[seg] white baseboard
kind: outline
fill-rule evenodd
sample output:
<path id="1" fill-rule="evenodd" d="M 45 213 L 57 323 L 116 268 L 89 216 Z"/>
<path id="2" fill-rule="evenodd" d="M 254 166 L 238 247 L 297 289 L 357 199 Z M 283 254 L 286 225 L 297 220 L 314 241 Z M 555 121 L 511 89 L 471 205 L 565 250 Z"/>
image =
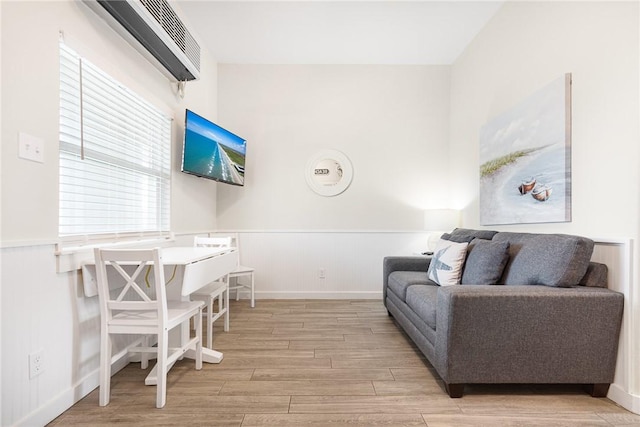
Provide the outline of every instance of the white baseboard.
<path id="1" fill-rule="evenodd" d="M 607 396 L 609 399 L 628 410 L 636 414 L 640 414 L 640 396 L 638 395 L 631 394 L 625 391 L 618 385 L 614 383 L 610 387 Z"/>
<path id="2" fill-rule="evenodd" d="M 362 299 L 373 300 L 377 299 L 382 301 L 382 291 L 304 291 L 293 292 L 289 291 L 264 291 L 264 292 L 255 292 L 255 299 L 258 301 L 262 299 L 266 300 L 273 299 Z M 240 299 L 249 299 L 249 293 L 245 291 L 240 291 Z M 232 291 L 229 299 L 234 299 L 235 295 Z"/>
<path id="3" fill-rule="evenodd" d="M 45 425 L 49 423 L 59 416 L 72 406 L 97 388 L 99 384 L 99 368 L 94 371 L 81 380 L 74 386 L 66 390 L 50 401 L 41 406 L 36 410 L 17 422 L 14 426 L 20 426 L 29 427 L 39 425 Z M 112 376 L 126 367 L 129 362 L 128 358 L 123 358 L 112 364 Z"/>

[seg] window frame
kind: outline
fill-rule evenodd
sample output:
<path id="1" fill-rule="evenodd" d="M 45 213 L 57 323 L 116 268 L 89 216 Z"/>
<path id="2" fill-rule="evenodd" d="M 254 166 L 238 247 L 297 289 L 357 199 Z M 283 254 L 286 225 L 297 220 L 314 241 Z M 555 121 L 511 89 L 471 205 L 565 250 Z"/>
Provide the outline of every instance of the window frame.
<path id="1" fill-rule="evenodd" d="M 58 237 L 57 254 L 66 254 L 97 246 L 166 241 L 174 239 L 171 229 L 171 199 L 173 119 L 141 96 L 128 88 L 81 56 L 60 39 L 60 50 L 59 178 Z M 76 211 L 73 202 L 62 198 L 70 196 L 74 180 L 83 181 L 85 193 L 78 198 L 87 197 L 87 189 L 97 192 L 101 200 L 88 209 L 86 198 L 80 201 Z M 84 223 L 84 228 L 77 228 L 74 222 L 70 227 L 67 215 L 75 215 L 77 211 L 84 211 L 84 219 L 90 218 L 89 211 L 99 220 L 115 217 L 116 223 L 111 223 L 107 220 L 93 228 Z M 119 193 L 123 188 L 138 191 L 122 204 L 122 211 L 108 213 L 102 217 L 98 209 L 110 209 L 115 200 L 125 200 Z M 140 182 L 149 182 L 147 198 L 137 199 Z M 102 168 L 112 168 L 116 175 L 98 177 L 96 170 Z M 70 165 L 83 164 L 86 170 L 72 171 Z M 140 223 L 137 208 L 148 214 Z M 124 170 L 129 177 L 118 183 Z M 83 172 L 84 176 L 76 177 L 67 174 Z M 148 126 L 140 117 L 150 117 Z M 98 126 L 103 126 L 98 137 L 95 132 Z M 95 92 L 87 94 L 91 85 L 99 85 L 90 89 Z M 117 113 L 121 121 L 114 119 Z M 99 185 L 107 187 L 96 189 Z"/>

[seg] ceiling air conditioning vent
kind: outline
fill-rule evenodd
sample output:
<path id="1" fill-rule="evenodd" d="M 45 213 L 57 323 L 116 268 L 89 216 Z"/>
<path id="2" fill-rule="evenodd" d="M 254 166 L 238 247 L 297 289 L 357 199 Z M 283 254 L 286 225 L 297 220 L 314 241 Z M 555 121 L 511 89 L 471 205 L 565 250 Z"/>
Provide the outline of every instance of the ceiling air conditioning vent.
<path id="1" fill-rule="evenodd" d="M 151 61 L 162 66 L 161 70 L 170 78 L 180 81 L 188 81 L 198 79 L 200 70 L 200 48 L 198 44 L 169 4 L 167 0 L 84 0 L 86 4 L 102 17 L 115 29 Z"/>

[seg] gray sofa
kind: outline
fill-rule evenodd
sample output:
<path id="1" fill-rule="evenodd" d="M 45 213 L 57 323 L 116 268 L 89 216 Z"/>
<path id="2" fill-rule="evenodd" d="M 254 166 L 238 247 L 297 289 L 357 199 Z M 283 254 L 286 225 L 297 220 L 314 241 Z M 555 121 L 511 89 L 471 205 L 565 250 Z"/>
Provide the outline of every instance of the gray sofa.
<path id="1" fill-rule="evenodd" d="M 492 383 L 559 383 L 586 384 L 594 397 L 605 397 L 613 380 L 623 308 L 623 294 L 607 289 L 607 266 L 590 261 L 594 245 L 593 241 L 577 236 L 554 234 L 536 234 L 457 229 L 443 237 L 450 240 L 469 242 L 460 285 L 440 286 L 428 278 L 427 272 L 432 256 L 386 257 L 383 262 L 383 301 L 389 313 L 423 353 L 445 383 L 447 393 L 452 397 L 462 397 L 465 384 Z M 496 248 L 507 251 L 502 258 L 491 252 Z"/>

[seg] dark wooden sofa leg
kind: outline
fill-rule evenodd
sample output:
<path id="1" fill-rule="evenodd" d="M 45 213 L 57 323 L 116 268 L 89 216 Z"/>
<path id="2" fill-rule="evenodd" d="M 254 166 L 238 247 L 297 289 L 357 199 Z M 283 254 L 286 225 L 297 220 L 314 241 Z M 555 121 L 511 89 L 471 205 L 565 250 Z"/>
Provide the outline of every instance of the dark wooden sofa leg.
<path id="1" fill-rule="evenodd" d="M 450 397 L 451 398 L 460 398 L 463 396 L 464 388 L 464 384 L 451 384 L 445 383 L 446 390 Z"/>
<path id="2" fill-rule="evenodd" d="M 588 392 L 590 393 L 592 397 L 606 397 L 607 395 L 610 384 L 608 383 L 597 383 L 593 384 L 589 384 L 587 387 Z"/>

